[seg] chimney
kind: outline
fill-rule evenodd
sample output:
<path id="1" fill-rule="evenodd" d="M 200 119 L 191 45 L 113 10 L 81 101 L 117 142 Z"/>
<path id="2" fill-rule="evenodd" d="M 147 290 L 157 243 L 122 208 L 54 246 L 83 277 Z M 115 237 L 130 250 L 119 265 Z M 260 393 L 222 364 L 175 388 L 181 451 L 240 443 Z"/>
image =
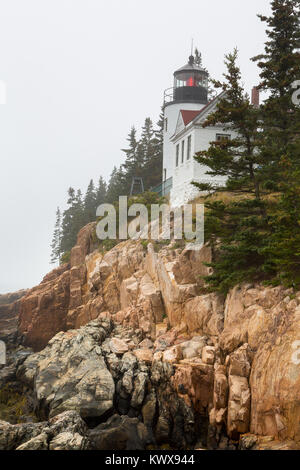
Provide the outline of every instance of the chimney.
<path id="1" fill-rule="evenodd" d="M 252 92 L 251 104 L 256 107 L 259 107 L 260 103 L 260 93 L 257 87 L 253 87 Z"/>

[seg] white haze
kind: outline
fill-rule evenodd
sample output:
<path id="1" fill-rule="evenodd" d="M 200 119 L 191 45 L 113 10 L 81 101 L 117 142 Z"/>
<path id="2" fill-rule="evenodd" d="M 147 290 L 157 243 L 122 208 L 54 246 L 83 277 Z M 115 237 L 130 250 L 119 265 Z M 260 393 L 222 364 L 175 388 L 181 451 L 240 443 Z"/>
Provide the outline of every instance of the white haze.
<path id="1" fill-rule="evenodd" d="M 203 62 L 213 77 L 220 78 L 224 70 L 223 56 L 237 46 L 240 52 L 240 63 L 247 91 L 259 81 L 257 67 L 248 59 L 264 50 L 265 28 L 255 14 L 269 12 L 269 1 L 213 0 L 209 2 L 198 0 L 186 2 L 175 0 L 116 0 L 109 2 L 98 0 L 0 0 L 0 80 L 6 80 L 8 104 L 0 106 L 0 176 L 1 225 L 0 240 L 0 293 L 36 285 L 49 270 L 50 246 L 57 205 L 64 207 L 68 187 L 81 188 L 84 192 L 91 177 L 97 180 L 100 174 L 108 179 L 113 166 L 121 163 L 123 156 L 121 150 L 126 144 L 126 137 L 131 126 L 141 127 L 145 117 L 150 116 L 156 123 L 160 110 L 164 89 L 172 86 L 172 72 L 187 62 L 192 36 L 203 55 Z"/>

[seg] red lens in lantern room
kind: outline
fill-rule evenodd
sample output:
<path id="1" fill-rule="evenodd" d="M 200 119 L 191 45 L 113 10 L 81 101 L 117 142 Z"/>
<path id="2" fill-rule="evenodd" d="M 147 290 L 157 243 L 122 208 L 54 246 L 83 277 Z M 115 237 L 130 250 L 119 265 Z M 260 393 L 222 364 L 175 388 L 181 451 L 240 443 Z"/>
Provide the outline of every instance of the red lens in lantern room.
<path id="1" fill-rule="evenodd" d="M 194 87 L 195 86 L 195 82 L 194 77 L 190 77 L 187 81 L 187 86 L 192 87 Z"/>

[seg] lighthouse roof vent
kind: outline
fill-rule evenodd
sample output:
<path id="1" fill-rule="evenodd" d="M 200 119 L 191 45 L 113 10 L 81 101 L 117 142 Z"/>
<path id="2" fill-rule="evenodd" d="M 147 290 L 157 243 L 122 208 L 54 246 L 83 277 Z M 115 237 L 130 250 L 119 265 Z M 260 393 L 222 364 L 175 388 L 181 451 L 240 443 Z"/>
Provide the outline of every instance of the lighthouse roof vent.
<path id="1" fill-rule="evenodd" d="M 175 75 L 181 72 L 185 72 L 196 71 L 201 72 L 208 75 L 208 72 L 200 64 L 195 61 L 195 57 L 192 55 L 191 55 L 187 64 L 175 71 L 174 74 Z"/>

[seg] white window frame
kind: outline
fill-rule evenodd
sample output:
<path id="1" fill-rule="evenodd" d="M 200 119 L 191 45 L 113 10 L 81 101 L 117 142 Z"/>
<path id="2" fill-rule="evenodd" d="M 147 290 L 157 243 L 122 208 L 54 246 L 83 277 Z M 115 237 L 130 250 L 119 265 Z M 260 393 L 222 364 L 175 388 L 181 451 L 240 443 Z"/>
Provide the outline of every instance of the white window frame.
<path id="1" fill-rule="evenodd" d="M 185 163 L 184 162 L 185 146 L 185 139 L 183 139 L 181 143 L 181 164 Z"/>
<path id="2" fill-rule="evenodd" d="M 191 157 L 192 149 L 192 135 L 189 135 L 187 139 L 187 161 L 190 161 Z"/>
<path id="3" fill-rule="evenodd" d="M 176 167 L 177 169 L 179 165 L 180 149 L 180 145 L 179 142 L 176 146 Z"/>

